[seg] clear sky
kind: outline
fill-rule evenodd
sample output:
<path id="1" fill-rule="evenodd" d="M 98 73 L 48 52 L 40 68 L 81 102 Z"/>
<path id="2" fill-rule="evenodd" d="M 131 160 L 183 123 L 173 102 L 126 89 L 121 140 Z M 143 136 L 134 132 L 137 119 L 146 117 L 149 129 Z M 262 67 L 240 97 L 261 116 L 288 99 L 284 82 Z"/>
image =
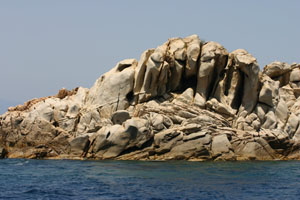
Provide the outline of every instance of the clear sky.
<path id="1" fill-rule="evenodd" d="M 229 52 L 239 48 L 244 48 L 256 57 L 261 67 L 275 60 L 291 63 L 296 62 L 300 63 L 300 0 L 255 0 L 243 1 L 233 0 L 195 1 L 157 0 L 146 1 L 140 0 L 99 1 L 93 0 L 51 0 L 46 1 L 36 0 L 0 0 L 0 114 L 8 104 L 21 103 L 32 98 L 53 95 L 62 87 L 70 89 L 78 86 L 91 87 L 99 76 L 110 69 L 119 61 L 126 58 L 139 58 L 143 51 L 161 44 L 171 37 L 184 37 L 195 33 L 207 41 L 216 41 L 223 45 Z"/>

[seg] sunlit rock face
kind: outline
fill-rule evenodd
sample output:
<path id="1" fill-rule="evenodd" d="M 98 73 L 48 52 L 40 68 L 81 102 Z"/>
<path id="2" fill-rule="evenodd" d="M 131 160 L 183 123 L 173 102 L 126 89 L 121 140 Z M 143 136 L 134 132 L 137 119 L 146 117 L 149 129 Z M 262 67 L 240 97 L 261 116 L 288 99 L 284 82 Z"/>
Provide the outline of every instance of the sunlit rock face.
<path id="1" fill-rule="evenodd" d="M 248 52 L 242 48 L 229 53 L 220 43 L 202 41 L 196 34 L 185 38 L 172 38 L 156 48 L 145 50 L 139 59 L 127 59 L 119 62 L 108 72 L 99 77 L 90 89 L 80 87 L 70 91 L 63 89 L 56 95 L 28 101 L 21 105 L 9 108 L 7 112 L 0 116 L 0 158 L 7 158 L 97 159 L 156 160 L 245 160 L 300 159 L 300 153 L 300 76 L 300 64 L 290 64 L 279 62 L 274 62 L 264 67 L 261 71 L 255 58 Z"/>

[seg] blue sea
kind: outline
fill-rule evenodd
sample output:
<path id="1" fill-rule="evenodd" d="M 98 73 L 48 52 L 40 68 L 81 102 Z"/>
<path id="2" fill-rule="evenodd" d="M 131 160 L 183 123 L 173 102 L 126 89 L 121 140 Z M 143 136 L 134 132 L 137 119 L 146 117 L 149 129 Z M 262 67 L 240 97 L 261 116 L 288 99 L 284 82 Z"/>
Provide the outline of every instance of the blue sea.
<path id="1" fill-rule="evenodd" d="M 100 199 L 135 199 L 139 200 L 150 199 L 199 199 L 203 200 L 222 199 L 300 199 L 300 162 L 296 161 L 284 161 L 262 162 L 253 161 L 249 162 L 191 162 L 181 161 L 159 162 L 131 161 L 85 161 L 63 160 L 34 160 L 12 159 L 0 160 L 0 199 L 73 199 L 89 199 L 93 200 Z"/>

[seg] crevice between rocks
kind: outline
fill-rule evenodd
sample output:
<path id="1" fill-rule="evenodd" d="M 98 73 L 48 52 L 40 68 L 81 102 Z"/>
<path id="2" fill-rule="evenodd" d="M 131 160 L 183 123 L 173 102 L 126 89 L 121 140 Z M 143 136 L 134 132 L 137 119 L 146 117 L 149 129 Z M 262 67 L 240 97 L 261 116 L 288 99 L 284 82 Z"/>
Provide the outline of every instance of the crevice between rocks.
<path id="1" fill-rule="evenodd" d="M 154 137 L 152 137 L 140 147 L 135 146 L 127 149 L 120 153 L 117 157 L 123 156 L 127 154 L 129 154 L 133 152 L 137 152 L 146 148 L 151 147 L 154 143 Z"/>

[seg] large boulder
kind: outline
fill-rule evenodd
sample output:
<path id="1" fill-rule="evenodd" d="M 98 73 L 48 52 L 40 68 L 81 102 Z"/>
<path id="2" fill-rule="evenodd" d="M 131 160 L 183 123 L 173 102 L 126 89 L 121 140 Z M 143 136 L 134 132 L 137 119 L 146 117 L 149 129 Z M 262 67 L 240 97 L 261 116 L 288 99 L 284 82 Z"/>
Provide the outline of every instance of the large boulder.
<path id="1" fill-rule="evenodd" d="M 278 81 L 280 82 L 280 86 L 284 86 L 284 85 L 288 84 L 290 76 L 291 68 L 291 67 L 289 64 L 281 62 L 275 61 L 277 62 L 273 62 L 265 66 L 263 70 L 263 73 L 267 75 L 274 80 Z"/>
<path id="2" fill-rule="evenodd" d="M 149 129 L 148 121 L 140 119 L 130 119 L 125 122 L 122 126 L 118 124 L 114 125 L 110 127 L 103 127 L 99 132 L 97 136 L 94 141 L 92 148 L 92 152 L 98 157 L 105 159 L 112 158 L 119 156 L 124 151 L 134 147 L 139 148 L 149 140 L 152 138 L 152 133 Z"/>
<path id="3" fill-rule="evenodd" d="M 110 117 L 112 113 L 117 110 L 120 110 L 128 108 L 133 96 L 134 82 L 134 77 L 135 69 L 137 65 L 137 61 L 134 59 L 127 59 L 120 62 L 110 71 L 103 75 L 98 79 L 90 90 L 88 95 L 86 99 L 86 106 L 92 108 L 100 108 L 100 114 L 104 117 Z"/>
<path id="4" fill-rule="evenodd" d="M 197 75 L 197 73 L 199 66 L 199 62 L 198 62 L 201 51 L 202 42 L 201 41 L 197 35 L 194 35 L 184 38 L 185 43 L 186 41 L 187 47 L 186 51 L 187 55 L 187 61 L 185 71 L 185 78 L 187 79 L 189 78 Z"/>
<path id="5" fill-rule="evenodd" d="M 250 114 L 253 110 L 256 104 L 258 95 L 259 79 L 259 72 L 260 70 L 255 58 L 250 54 L 246 51 L 241 49 L 237 49 L 239 50 L 236 50 L 231 53 L 233 57 L 233 61 L 236 66 L 236 68 L 240 70 L 242 72 L 243 80 L 243 96 L 241 100 L 241 106 L 239 110 L 239 112 L 246 110 Z M 235 94 L 238 95 L 242 95 L 240 94 Z"/>
<path id="6" fill-rule="evenodd" d="M 216 88 L 221 73 L 225 67 L 227 63 L 228 52 L 227 51 L 224 47 L 219 44 L 215 42 L 209 42 L 205 44 L 204 44 L 201 51 L 200 66 L 197 76 L 197 86 L 195 98 L 195 103 L 201 107 L 204 107 L 206 102 L 213 93 Z"/>
<path id="7" fill-rule="evenodd" d="M 119 110 L 115 112 L 112 115 L 111 120 L 113 123 L 114 124 L 118 124 L 122 125 L 123 123 L 124 122 L 129 119 L 131 118 L 129 112 L 125 110 Z"/>
<path id="8" fill-rule="evenodd" d="M 217 155 L 225 153 L 229 153 L 229 152 L 231 148 L 231 144 L 228 139 L 227 136 L 228 135 L 222 134 L 220 135 L 216 135 L 218 136 L 213 137 L 212 143 L 211 150 L 213 154 L 214 155 L 216 156 Z"/>

